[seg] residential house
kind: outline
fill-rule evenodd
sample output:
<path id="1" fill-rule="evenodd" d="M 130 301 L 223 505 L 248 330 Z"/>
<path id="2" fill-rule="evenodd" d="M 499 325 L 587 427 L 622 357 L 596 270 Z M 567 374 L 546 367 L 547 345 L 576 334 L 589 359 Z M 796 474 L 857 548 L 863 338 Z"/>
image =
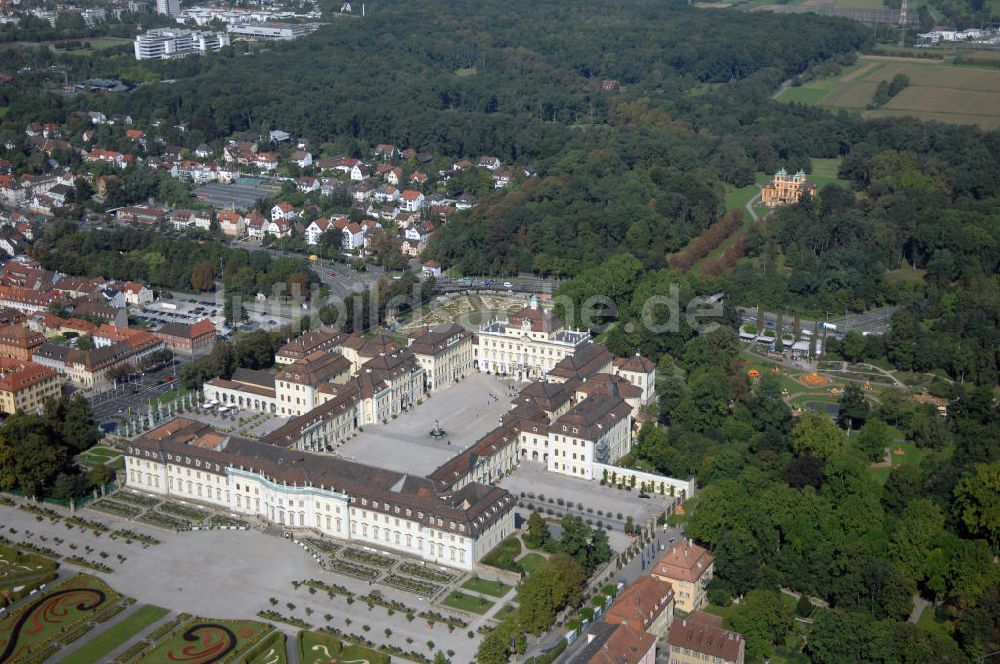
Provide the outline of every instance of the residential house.
<path id="1" fill-rule="evenodd" d="M 267 226 L 266 233 L 280 239 L 288 238 L 292 236 L 293 226 L 291 222 L 285 218 L 280 217 L 275 220 L 270 222 Z"/>
<path id="2" fill-rule="evenodd" d="M 354 222 L 350 222 L 343 227 L 341 231 L 342 235 L 342 248 L 348 250 L 362 249 L 364 245 L 364 235 L 366 227 Z"/>
<path id="3" fill-rule="evenodd" d="M 442 272 L 440 263 L 435 260 L 427 260 L 422 265 L 422 276 L 426 278 L 432 277 L 439 278 Z"/>
<path id="4" fill-rule="evenodd" d="M 317 191 L 321 189 L 321 186 L 319 182 L 315 177 L 309 176 L 299 177 L 296 183 L 298 190 L 304 193 L 309 193 L 313 191 Z"/>
<path id="5" fill-rule="evenodd" d="M 218 212 L 216 216 L 222 233 L 227 237 L 234 238 L 242 237 L 246 231 L 246 223 L 243 216 L 234 211 L 227 210 Z"/>
<path id="6" fill-rule="evenodd" d="M 264 171 L 269 172 L 278 168 L 279 158 L 277 154 L 273 152 L 263 152 L 255 155 L 252 161 L 253 165 Z"/>
<path id="7" fill-rule="evenodd" d="M 197 146 L 194 151 L 195 156 L 202 159 L 211 157 L 213 155 L 213 151 L 211 147 L 204 143 Z"/>
<path id="8" fill-rule="evenodd" d="M 267 229 L 268 223 L 264 216 L 260 212 L 253 211 L 244 216 L 244 220 L 246 224 L 246 231 L 249 238 L 252 239 L 262 240 Z"/>
<path id="9" fill-rule="evenodd" d="M 307 168 L 313 164 L 313 159 L 310 152 L 302 150 L 299 150 L 292 153 L 291 161 L 301 168 Z"/>
<path id="10" fill-rule="evenodd" d="M 417 191 L 411 190 L 404 190 L 400 196 L 400 208 L 405 211 L 415 212 L 420 210 L 424 203 L 425 198 L 423 194 Z"/>
<path id="11" fill-rule="evenodd" d="M 381 144 L 375 148 L 375 157 L 385 160 L 391 160 L 396 158 L 399 154 L 398 150 L 395 145 Z"/>
<path id="12" fill-rule="evenodd" d="M 26 325 L 14 324 L 0 327 L 0 357 L 9 358 L 23 362 L 31 360 L 34 349 L 45 343 L 45 336 L 30 329 Z"/>
<path id="13" fill-rule="evenodd" d="M 591 627 L 577 639 L 581 642 L 571 661 L 580 664 L 656 664 L 656 640 L 654 636 L 642 631 L 636 631 L 625 625 L 600 622 Z"/>
<path id="14" fill-rule="evenodd" d="M 20 412 L 25 413 L 41 412 L 46 400 L 50 398 L 57 399 L 61 396 L 63 382 L 54 369 L 31 362 L 23 362 L 0 358 L 0 413 L 11 414 Z"/>
<path id="15" fill-rule="evenodd" d="M 166 346 L 172 350 L 188 355 L 198 354 L 210 351 L 216 340 L 217 332 L 214 324 L 207 318 L 192 324 L 174 323 L 165 323 L 157 330 L 153 332 L 154 336 L 162 340 Z"/>
<path id="16" fill-rule="evenodd" d="M 491 171 L 496 171 L 500 168 L 501 164 L 500 160 L 498 158 L 490 156 L 482 156 L 478 161 L 477 166 Z"/>
<path id="17" fill-rule="evenodd" d="M 625 625 L 634 630 L 652 633 L 658 639 L 666 636 L 672 622 L 675 602 L 673 589 L 670 583 L 649 575 L 645 575 L 640 577 L 620 593 L 605 615 L 605 622 Z"/>
<path id="18" fill-rule="evenodd" d="M 297 215 L 295 208 L 291 203 L 285 201 L 272 206 L 270 218 L 272 222 L 281 219 L 289 220 L 294 219 Z"/>
<path id="19" fill-rule="evenodd" d="M 130 281 L 126 282 L 122 290 L 127 304 L 133 306 L 141 306 L 153 302 L 153 291 L 143 284 Z"/>
<path id="20" fill-rule="evenodd" d="M 739 633 L 724 629 L 722 617 L 697 611 L 684 618 L 674 618 L 667 639 L 670 664 L 702 664 L 709 662 L 720 664 L 743 664 L 745 660 L 745 640 Z"/>
<path id="21" fill-rule="evenodd" d="M 707 587 L 714 575 L 714 557 L 701 547 L 688 540 L 677 540 L 652 570 L 652 575 L 662 580 L 670 582 L 674 589 L 677 609 L 689 613 L 699 610 L 708 604 Z"/>

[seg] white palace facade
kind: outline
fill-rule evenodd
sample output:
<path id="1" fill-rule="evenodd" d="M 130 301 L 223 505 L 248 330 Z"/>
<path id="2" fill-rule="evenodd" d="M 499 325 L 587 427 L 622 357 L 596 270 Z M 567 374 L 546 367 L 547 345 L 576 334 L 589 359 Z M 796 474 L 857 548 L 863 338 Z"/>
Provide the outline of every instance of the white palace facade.
<path id="1" fill-rule="evenodd" d="M 476 355 L 479 371 L 509 376 L 521 380 L 535 380 L 543 377 L 562 360 L 575 354 L 580 347 L 590 343 L 590 334 L 584 330 L 566 329 L 563 321 L 552 313 L 540 307 L 536 298 L 532 298 L 530 305 L 506 320 L 493 320 L 480 325 Z"/>
<path id="2" fill-rule="evenodd" d="M 514 497 L 502 488 L 471 482 L 455 489 L 424 478 L 356 463 L 340 458 L 298 451 L 214 431 L 209 425 L 180 416 L 129 442 L 126 447 L 126 485 L 131 488 L 173 498 L 196 501 L 223 508 L 234 514 L 260 518 L 293 530 L 307 530 L 337 539 L 374 545 L 438 564 L 468 570 L 514 530 Z"/>

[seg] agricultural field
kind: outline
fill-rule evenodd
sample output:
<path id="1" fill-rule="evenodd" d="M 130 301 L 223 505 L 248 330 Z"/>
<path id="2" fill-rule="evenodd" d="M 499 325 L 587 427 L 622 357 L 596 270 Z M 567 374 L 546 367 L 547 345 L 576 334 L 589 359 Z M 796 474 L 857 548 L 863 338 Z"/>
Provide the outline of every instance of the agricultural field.
<path id="1" fill-rule="evenodd" d="M 298 636 L 298 661 L 302 664 L 327 664 L 333 662 L 367 661 L 371 664 L 389 664 L 390 660 L 389 656 L 366 647 L 354 644 L 345 644 L 335 636 L 311 631 L 301 631 Z"/>
<path id="2" fill-rule="evenodd" d="M 862 112 L 867 117 L 889 117 L 908 116 L 956 124 L 975 124 L 987 129 L 1000 128 L 1000 69 L 953 64 L 950 60 L 939 60 L 875 56 L 862 56 L 857 64 L 838 76 L 813 80 L 802 85 L 785 89 L 778 96 L 779 101 L 796 102 L 832 108 L 840 108 Z M 898 73 L 910 77 L 910 85 L 879 109 L 867 109 L 880 81 L 893 79 Z"/>

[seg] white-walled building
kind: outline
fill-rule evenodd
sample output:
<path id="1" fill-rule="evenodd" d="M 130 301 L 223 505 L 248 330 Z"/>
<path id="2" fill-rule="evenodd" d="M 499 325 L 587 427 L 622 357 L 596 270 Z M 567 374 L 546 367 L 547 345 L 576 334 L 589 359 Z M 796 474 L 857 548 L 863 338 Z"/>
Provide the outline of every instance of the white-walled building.
<path id="1" fill-rule="evenodd" d="M 223 32 L 206 32 L 175 28 L 156 28 L 136 36 L 134 43 L 134 55 L 137 60 L 156 59 L 172 59 L 185 57 L 194 54 L 200 55 L 210 52 L 218 52 L 222 47 L 230 45 L 229 35 Z"/>
<path id="2" fill-rule="evenodd" d="M 564 358 L 573 355 L 582 347 L 590 343 L 590 334 L 586 331 L 565 329 L 563 321 L 550 312 L 539 307 L 537 300 L 533 298 L 530 305 L 507 320 L 493 320 L 481 325 L 478 334 L 477 359 L 479 370 L 488 373 L 504 374 L 515 377 L 519 380 L 529 380 L 544 376 Z"/>
<path id="3" fill-rule="evenodd" d="M 429 562 L 472 571 L 474 564 L 514 530 L 513 516 L 514 496 L 501 488 L 471 482 L 457 490 L 439 491 L 432 480 L 351 462 L 340 458 L 306 453 L 214 431 L 209 425 L 186 418 L 176 418 L 126 444 L 126 486 L 146 492 L 218 506 L 236 514 L 261 518 L 284 527 L 385 548 Z"/>

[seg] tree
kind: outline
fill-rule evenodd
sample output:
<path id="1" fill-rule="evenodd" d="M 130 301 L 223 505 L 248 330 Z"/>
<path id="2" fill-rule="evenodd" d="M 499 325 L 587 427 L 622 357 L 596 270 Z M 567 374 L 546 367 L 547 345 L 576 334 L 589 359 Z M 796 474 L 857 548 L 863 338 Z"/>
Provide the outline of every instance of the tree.
<path id="1" fill-rule="evenodd" d="M 809 455 L 790 459 L 783 475 L 784 480 L 793 488 L 800 489 L 807 486 L 811 486 L 815 489 L 819 489 L 822 484 L 824 463 L 822 459 Z"/>
<path id="2" fill-rule="evenodd" d="M 746 641 L 746 659 L 754 663 L 770 658 L 773 654 L 775 645 L 782 644 L 793 623 L 792 612 L 782 599 L 779 592 L 755 589 L 750 591 L 732 613 L 730 617 L 730 623 L 733 629 L 743 635 Z"/>
<path id="3" fill-rule="evenodd" d="M 206 260 L 196 264 L 192 269 L 190 282 L 192 287 L 197 291 L 207 291 L 214 288 L 214 273 L 215 267 L 214 262 Z"/>
<path id="4" fill-rule="evenodd" d="M 844 434 L 828 417 L 815 413 L 805 413 L 792 430 L 792 449 L 798 456 L 809 455 L 824 460 L 845 447 L 847 438 Z"/>
<path id="5" fill-rule="evenodd" d="M 574 559 L 561 552 L 553 555 L 540 565 L 520 583 L 518 593 L 520 604 L 518 612 L 518 618 L 523 629 L 534 634 L 538 634 L 549 628 L 557 612 L 565 606 L 579 601 L 581 588 L 585 580 L 584 571 Z"/>
<path id="6" fill-rule="evenodd" d="M 816 614 L 814 626 L 806 647 L 810 661 L 816 664 L 841 664 L 845 662 L 891 662 L 893 650 L 881 625 L 864 614 L 834 609 L 827 611 L 821 611 Z"/>
<path id="7" fill-rule="evenodd" d="M 551 534 L 547 525 L 537 510 L 530 514 L 528 521 L 528 532 L 524 537 L 525 544 L 530 548 L 539 549 L 544 547 L 550 540 Z"/>
<path id="8" fill-rule="evenodd" d="M 840 353 L 844 358 L 850 362 L 860 362 L 864 359 L 864 355 L 866 346 L 866 338 L 855 330 L 850 330 L 845 336 L 840 345 Z"/>
<path id="9" fill-rule="evenodd" d="M 814 612 L 814 608 L 806 594 L 802 593 L 797 601 L 795 611 L 796 615 L 800 617 L 807 618 Z"/>
<path id="10" fill-rule="evenodd" d="M 839 400 L 838 424 L 850 431 L 855 427 L 860 426 L 864 423 L 870 412 L 870 405 L 860 386 L 854 383 L 847 383 Z"/>
<path id="11" fill-rule="evenodd" d="M 955 489 L 955 501 L 961 523 L 970 535 L 984 538 L 989 542 L 995 553 L 1000 553 L 1000 460 L 989 464 L 976 464 L 974 474 L 961 479 Z"/>
<path id="12" fill-rule="evenodd" d="M 884 460 L 887 449 L 891 442 L 892 437 L 890 428 L 878 418 L 868 419 L 853 439 L 854 444 L 869 460 L 874 462 Z"/>
<path id="13" fill-rule="evenodd" d="M 105 464 L 97 464 L 90 470 L 89 479 L 93 485 L 99 487 L 104 486 L 114 479 L 115 471 Z"/>

